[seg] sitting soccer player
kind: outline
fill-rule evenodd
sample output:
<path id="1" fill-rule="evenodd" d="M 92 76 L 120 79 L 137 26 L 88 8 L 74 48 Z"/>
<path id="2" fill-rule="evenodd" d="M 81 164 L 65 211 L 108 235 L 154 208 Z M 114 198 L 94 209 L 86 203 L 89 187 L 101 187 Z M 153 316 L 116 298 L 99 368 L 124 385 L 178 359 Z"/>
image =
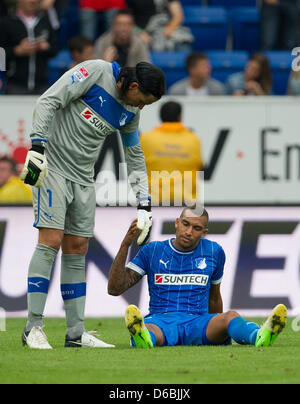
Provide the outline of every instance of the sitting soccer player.
<path id="1" fill-rule="evenodd" d="M 116 296 L 120 295 L 140 280 L 147 273 L 150 298 L 150 312 L 144 320 L 137 306 L 131 305 L 127 308 L 125 322 L 131 336 L 131 344 L 139 348 L 149 348 L 157 346 L 192 345 L 228 345 L 233 340 L 240 344 L 249 344 L 257 346 L 271 346 L 286 324 L 287 318 L 287 310 L 285 306 L 280 304 L 275 307 L 262 327 L 252 322 L 246 321 L 236 312 L 231 310 L 223 313 L 223 306 L 220 288 L 225 260 L 225 253 L 219 244 L 205 238 L 208 231 L 208 214 L 205 209 L 200 215 L 193 208 L 184 208 L 180 217 L 175 221 L 176 233 L 175 238 L 164 241 L 154 241 L 142 247 L 134 259 L 126 265 L 126 260 L 130 246 L 139 232 L 136 219 L 131 225 L 122 243 L 119 251 L 111 267 L 108 286 L 108 294 Z"/>

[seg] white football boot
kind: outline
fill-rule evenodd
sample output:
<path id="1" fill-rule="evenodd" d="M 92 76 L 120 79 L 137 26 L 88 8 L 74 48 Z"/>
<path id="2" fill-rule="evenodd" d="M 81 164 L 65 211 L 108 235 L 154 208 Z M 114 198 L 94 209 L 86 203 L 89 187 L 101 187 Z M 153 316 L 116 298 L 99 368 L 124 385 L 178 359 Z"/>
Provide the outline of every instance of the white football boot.
<path id="1" fill-rule="evenodd" d="M 65 345 L 65 347 L 70 347 L 77 348 L 75 347 L 94 348 L 115 348 L 115 345 L 108 344 L 97 338 L 92 334 L 94 334 L 98 335 L 95 331 L 91 331 L 87 332 L 86 331 L 78 338 L 71 339 L 70 337 L 66 336 Z"/>
<path id="2" fill-rule="evenodd" d="M 40 326 L 35 326 L 28 332 L 24 332 L 22 336 L 22 339 L 23 345 L 27 345 L 29 348 L 33 349 L 48 350 L 53 349 L 49 343 L 48 342 L 46 334 L 44 332 Z"/>

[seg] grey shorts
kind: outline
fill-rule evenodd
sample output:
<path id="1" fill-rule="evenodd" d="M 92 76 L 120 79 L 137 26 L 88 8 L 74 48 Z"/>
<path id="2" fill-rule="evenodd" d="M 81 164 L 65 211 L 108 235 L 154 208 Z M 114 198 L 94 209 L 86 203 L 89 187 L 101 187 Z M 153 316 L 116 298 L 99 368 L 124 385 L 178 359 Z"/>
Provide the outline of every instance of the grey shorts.
<path id="1" fill-rule="evenodd" d="M 49 170 L 49 176 L 44 181 L 40 188 L 32 187 L 33 191 L 33 203 L 35 219 L 34 227 L 39 228 L 50 228 L 62 230 L 67 234 L 85 237 L 93 237 L 96 201 L 95 190 L 94 186 L 82 186 L 67 179 L 54 172 Z"/>

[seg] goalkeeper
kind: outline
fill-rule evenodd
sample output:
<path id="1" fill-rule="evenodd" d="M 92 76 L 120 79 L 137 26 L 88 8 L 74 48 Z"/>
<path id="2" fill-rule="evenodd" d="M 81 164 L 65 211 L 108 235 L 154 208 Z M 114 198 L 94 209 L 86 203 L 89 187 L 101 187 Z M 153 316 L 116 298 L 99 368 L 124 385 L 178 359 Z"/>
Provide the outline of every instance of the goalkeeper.
<path id="1" fill-rule="evenodd" d="M 58 250 L 62 247 L 61 270 L 61 292 L 64 303 L 67 327 L 65 343 L 65 347 L 112 347 L 84 330 L 84 313 L 86 293 L 85 270 L 85 258 L 88 248 L 88 241 L 93 234 L 96 201 L 94 185 L 94 165 L 105 137 L 119 129 L 121 135 L 129 178 L 133 178 L 132 185 L 136 191 L 139 225 L 141 232 L 138 242 L 141 246 L 148 241 L 152 221 L 150 201 L 144 155 L 139 143 L 138 132 L 140 109 L 160 99 L 165 90 L 165 79 L 162 71 L 151 63 L 141 62 L 134 67 L 121 68 L 116 62 L 111 64 L 100 60 L 83 62 L 67 72 L 39 98 L 34 113 L 31 135 L 32 147 L 28 153 L 21 177 L 25 183 L 33 186 L 33 200 L 35 219 L 34 226 L 39 229 L 38 243 L 31 259 L 28 276 L 28 320 L 22 336 L 23 344 L 35 349 L 52 349 L 43 330 L 42 319 L 47 296 L 51 272 Z M 133 177 L 132 173 L 140 173 Z"/>
<path id="2" fill-rule="evenodd" d="M 135 258 L 126 265 L 128 250 L 134 239 L 139 233 L 136 221 L 132 223 L 122 243 L 119 251 L 111 267 L 108 288 L 109 295 L 120 295 L 140 280 L 147 274 L 150 302 L 149 313 L 144 320 L 137 306 L 131 305 L 127 308 L 125 322 L 131 336 L 131 344 L 139 348 L 150 348 L 154 346 L 193 345 L 229 345 L 232 339 L 240 344 L 250 344 L 258 347 L 272 345 L 279 334 L 285 326 L 287 318 L 287 311 L 285 306 L 280 304 L 275 307 L 262 327 L 252 322 L 246 321 L 236 312 L 231 310 L 223 314 L 223 306 L 220 288 L 225 260 L 225 253 L 220 245 L 205 238 L 207 233 L 208 215 L 205 209 L 201 214 L 190 208 L 185 208 L 175 224 L 176 230 L 176 237 L 162 242 L 152 242 L 142 247 Z"/>

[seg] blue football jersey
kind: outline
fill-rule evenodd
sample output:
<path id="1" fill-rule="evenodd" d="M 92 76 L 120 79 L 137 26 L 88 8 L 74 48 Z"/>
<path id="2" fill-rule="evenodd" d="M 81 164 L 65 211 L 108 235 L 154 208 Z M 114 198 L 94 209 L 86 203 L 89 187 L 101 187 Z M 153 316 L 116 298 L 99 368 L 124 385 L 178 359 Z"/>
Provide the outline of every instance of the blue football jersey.
<path id="1" fill-rule="evenodd" d="M 125 266 L 139 273 L 143 276 L 148 275 L 148 285 L 150 298 L 149 313 L 185 312 L 195 314 L 201 314 L 208 313 L 209 293 L 210 285 L 220 283 L 222 279 L 225 261 L 225 253 L 221 246 L 217 243 L 203 238 L 194 250 L 186 251 L 182 251 L 175 248 L 173 244 L 173 239 L 162 241 L 157 241 L 151 242 L 142 247 L 134 259 Z"/>

